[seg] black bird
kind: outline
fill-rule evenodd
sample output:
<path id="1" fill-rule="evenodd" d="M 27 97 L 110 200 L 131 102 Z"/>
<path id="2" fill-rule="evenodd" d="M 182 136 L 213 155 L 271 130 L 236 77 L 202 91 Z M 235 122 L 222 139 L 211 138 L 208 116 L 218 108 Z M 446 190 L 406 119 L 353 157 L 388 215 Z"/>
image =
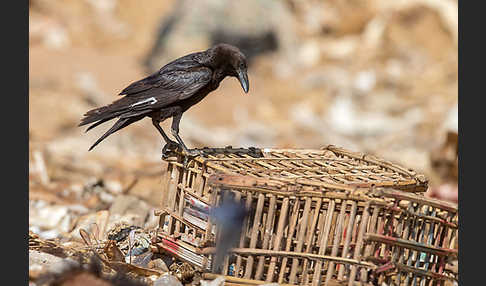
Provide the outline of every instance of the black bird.
<path id="1" fill-rule="evenodd" d="M 189 155 L 199 155 L 198 151 L 188 149 L 179 135 L 179 124 L 183 113 L 204 98 L 212 91 L 218 88 L 221 81 L 228 76 L 237 77 L 245 93 L 249 91 L 249 84 L 247 72 L 247 63 L 245 55 L 236 47 L 226 44 L 218 44 L 205 51 L 189 54 L 173 61 L 164 66 L 157 72 L 141 80 L 134 82 L 120 92 L 124 97 L 108 105 L 88 111 L 83 117 L 79 126 L 93 123 L 86 131 L 114 118 L 118 118 L 115 124 L 88 149 L 91 150 L 109 135 L 145 117 L 150 117 L 154 125 L 167 143 L 164 147 L 163 154 L 167 148 L 181 147 Z M 159 123 L 172 116 L 171 132 L 178 143 L 171 140 L 161 128 Z"/>

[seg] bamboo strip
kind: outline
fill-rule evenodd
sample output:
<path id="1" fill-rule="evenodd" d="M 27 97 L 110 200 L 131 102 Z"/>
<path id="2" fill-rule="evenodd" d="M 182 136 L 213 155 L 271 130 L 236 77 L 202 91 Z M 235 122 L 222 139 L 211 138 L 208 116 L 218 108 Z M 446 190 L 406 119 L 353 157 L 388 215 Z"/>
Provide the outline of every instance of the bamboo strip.
<path id="1" fill-rule="evenodd" d="M 288 251 L 290 250 L 293 239 L 294 234 L 298 216 L 298 212 L 300 204 L 299 198 L 294 201 L 294 205 L 292 210 L 291 213 L 292 214 L 289 226 L 289 230 L 287 234 L 287 239 L 286 243 L 285 250 Z M 286 273 L 287 263 L 288 258 L 284 256 L 281 263 L 280 270 L 278 279 L 278 283 L 282 283 L 284 278 L 284 274 Z"/>
<path id="2" fill-rule="evenodd" d="M 288 213 L 289 203 L 289 198 L 285 197 L 283 200 L 282 205 L 279 216 L 279 220 L 278 222 L 276 235 L 273 246 L 273 251 L 279 251 L 281 246 L 281 241 L 283 236 L 283 232 Z M 270 264 L 268 268 L 266 281 L 269 282 L 273 281 L 274 270 L 276 265 L 277 258 L 276 257 L 272 257 L 270 261 Z"/>
<path id="3" fill-rule="evenodd" d="M 378 207 L 373 208 L 373 212 L 366 231 L 368 233 L 376 233 L 377 227 L 377 225 L 378 215 L 381 209 Z M 368 257 L 373 252 L 376 245 L 376 243 L 370 243 L 372 244 L 367 244 L 364 249 L 364 257 Z M 360 281 L 363 282 L 367 280 L 367 273 L 366 269 L 362 269 L 361 273 L 360 274 Z"/>
<path id="4" fill-rule="evenodd" d="M 224 276 L 225 282 L 227 284 L 226 282 L 235 283 L 240 283 L 240 285 L 259 285 L 266 284 L 266 282 L 252 279 L 239 278 L 231 276 Z M 216 275 L 218 274 L 209 273 L 203 273 L 202 275 L 203 279 L 210 280 L 216 279 L 218 277 L 222 275 Z M 281 284 L 279 285 L 286 286 L 292 286 L 289 284 Z"/>
<path id="5" fill-rule="evenodd" d="M 256 212 L 254 217 L 249 248 L 255 248 L 257 242 L 259 229 L 260 229 L 260 225 L 263 209 L 264 200 L 265 198 L 263 194 L 259 194 L 257 202 Z M 250 256 L 247 260 L 245 274 L 244 273 L 244 278 L 250 278 L 252 274 L 253 268 L 254 257 Z"/>
<path id="6" fill-rule="evenodd" d="M 268 212 L 267 220 L 264 227 L 265 227 L 264 237 L 262 247 L 262 249 L 268 249 L 271 247 L 270 242 L 270 237 L 273 230 L 273 225 L 275 217 L 275 212 L 276 200 L 275 196 L 271 195 L 270 196 L 270 200 Z M 257 270 L 255 274 L 255 279 L 260 280 L 263 273 L 264 267 L 264 263 L 265 257 L 261 255 L 258 259 L 258 261 Z"/>
<path id="7" fill-rule="evenodd" d="M 363 245 L 363 240 L 366 229 L 367 223 L 368 225 L 370 203 L 367 203 L 367 204 L 363 212 L 362 218 L 360 224 L 356 245 L 353 257 L 356 260 L 360 261 L 362 256 L 361 250 Z M 358 269 L 356 265 L 352 265 L 351 268 L 349 278 L 349 282 L 348 286 L 352 286 L 355 280 L 356 274 Z"/>
<path id="8" fill-rule="evenodd" d="M 322 198 L 318 198 L 315 207 L 313 211 L 313 217 L 308 234 L 306 244 L 306 248 L 305 252 L 310 253 L 312 245 L 315 235 L 315 230 L 317 226 L 318 222 L 319 215 L 322 202 Z M 309 282 L 308 272 L 307 267 L 308 269 L 309 260 L 305 259 L 303 263 L 303 273 L 302 284 L 306 284 L 306 286 Z"/>
<path id="9" fill-rule="evenodd" d="M 324 255 L 327 247 L 329 235 L 330 227 L 331 229 L 331 224 L 334 214 L 335 205 L 335 201 L 330 201 L 326 216 L 326 219 L 322 236 L 321 235 L 321 240 L 319 243 L 319 250 L 318 254 L 320 255 Z M 320 261 L 316 263 L 314 272 L 313 283 L 312 285 L 320 285 L 321 281 L 321 276 L 322 262 Z"/>
<path id="10" fill-rule="evenodd" d="M 335 233 L 333 241 L 333 247 L 331 251 L 331 256 L 337 256 L 337 254 L 338 248 L 341 242 L 343 226 L 343 224 L 345 213 L 346 208 L 345 206 L 345 202 L 343 201 L 339 216 L 339 219 Z M 328 285 L 331 278 L 333 277 L 334 273 L 334 266 L 335 262 L 331 261 L 328 268 L 326 275 L 325 285 Z"/>
<path id="11" fill-rule="evenodd" d="M 352 236 L 352 229 L 353 227 L 357 209 L 357 205 L 355 201 L 349 201 L 350 205 L 351 205 L 351 209 L 347 226 L 345 234 L 346 234 L 344 245 L 343 247 L 342 258 L 347 258 L 348 254 L 350 243 Z M 344 265 L 342 265 L 339 270 L 338 275 L 338 281 L 339 281 L 343 280 L 344 274 Z"/>
<path id="12" fill-rule="evenodd" d="M 169 186 L 168 197 L 168 207 L 170 211 L 171 214 L 174 210 L 176 202 L 177 188 L 179 178 L 180 174 L 180 168 L 176 167 L 173 167 L 172 169 Z M 170 215 L 168 225 L 168 229 L 169 233 L 172 233 L 172 230 L 174 221 Z"/>
<path id="13" fill-rule="evenodd" d="M 301 252 L 304 243 L 304 239 L 305 233 L 307 227 L 309 214 L 310 209 L 312 200 L 309 197 L 305 198 L 305 204 L 302 216 L 302 219 L 299 225 L 299 229 L 297 239 L 297 244 L 295 248 L 294 249 L 295 252 Z M 297 271 L 297 267 L 300 261 L 296 258 L 294 258 L 292 262 L 291 270 L 289 278 L 289 283 L 293 284 L 296 277 Z"/>
<path id="14" fill-rule="evenodd" d="M 372 263 L 366 261 L 353 259 L 349 258 L 344 258 L 333 256 L 327 255 L 323 255 L 311 253 L 300 252 L 290 251 L 282 251 L 266 250 L 255 248 L 231 248 L 229 251 L 232 253 L 246 255 L 244 256 L 256 255 L 260 255 L 276 257 L 298 258 L 303 259 L 309 259 L 317 261 L 333 261 L 339 263 L 344 263 L 352 265 L 358 265 L 374 269 L 376 266 Z M 201 250 L 197 253 L 206 254 L 211 254 L 216 252 L 216 247 L 209 247 Z"/>
<path id="15" fill-rule="evenodd" d="M 184 206 L 185 202 L 184 195 L 184 190 L 182 187 L 179 192 L 178 191 L 179 197 L 178 214 L 181 218 L 183 215 Z M 179 221 L 176 222 L 175 230 L 175 234 L 179 234 L 181 226 Z M 187 183 L 186 181 L 188 176 L 188 172 L 183 172 L 182 175 L 182 181 L 183 183 Z"/>

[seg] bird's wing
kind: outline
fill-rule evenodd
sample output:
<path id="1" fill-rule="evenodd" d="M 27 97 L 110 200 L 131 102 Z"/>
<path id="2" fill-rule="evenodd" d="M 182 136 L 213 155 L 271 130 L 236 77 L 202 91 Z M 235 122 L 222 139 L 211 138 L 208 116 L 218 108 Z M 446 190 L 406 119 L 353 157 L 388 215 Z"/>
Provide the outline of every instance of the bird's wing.
<path id="1" fill-rule="evenodd" d="M 130 106 L 131 111 L 161 108 L 181 100 L 191 97 L 210 82 L 212 73 L 210 69 L 206 67 L 191 67 L 187 68 L 181 67 L 168 70 L 164 70 L 132 84 L 123 90 L 121 94 L 124 94 L 131 99 L 132 104 Z"/>

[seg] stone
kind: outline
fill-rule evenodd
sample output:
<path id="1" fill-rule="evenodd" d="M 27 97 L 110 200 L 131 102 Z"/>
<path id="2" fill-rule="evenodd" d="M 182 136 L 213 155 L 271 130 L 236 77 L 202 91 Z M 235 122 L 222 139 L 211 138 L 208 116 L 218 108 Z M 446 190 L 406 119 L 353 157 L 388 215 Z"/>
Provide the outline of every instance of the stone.
<path id="1" fill-rule="evenodd" d="M 161 276 L 158 279 L 153 282 L 153 286 L 182 286 L 182 283 L 174 276 L 169 274 L 165 274 Z"/>

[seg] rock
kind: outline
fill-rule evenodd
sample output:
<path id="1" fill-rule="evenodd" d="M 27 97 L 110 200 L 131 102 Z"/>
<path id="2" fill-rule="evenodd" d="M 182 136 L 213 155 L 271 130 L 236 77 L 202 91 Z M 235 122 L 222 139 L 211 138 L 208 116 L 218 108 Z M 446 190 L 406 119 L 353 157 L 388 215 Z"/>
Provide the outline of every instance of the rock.
<path id="1" fill-rule="evenodd" d="M 56 205 L 48 205 L 43 201 L 30 201 L 29 208 L 29 229 L 35 229 L 41 238 L 46 239 L 57 238 L 63 233 L 67 233 L 70 231 L 72 219 L 72 214 L 69 210 L 68 206 Z"/>
<path id="2" fill-rule="evenodd" d="M 223 276 L 219 276 L 213 280 L 209 281 L 203 280 L 200 281 L 200 285 L 203 286 L 220 286 L 224 285 L 225 278 Z"/>
<path id="3" fill-rule="evenodd" d="M 149 213 L 150 207 L 147 203 L 140 199 L 134 196 L 128 195 L 121 195 L 116 197 L 114 201 L 109 210 L 110 214 L 110 219 L 108 225 L 108 229 L 110 229 L 117 223 L 125 223 L 134 226 L 143 227 Z"/>
<path id="4" fill-rule="evenodd" d="M 157 258 L 157 259 L 152 260 L 148 263 L 147 267 L 151 269 L 155 269 L 160 270 L 166 272 L 170 271 L 169 270 L 166 264 L 161 258 Z"/>
<path id="5" fill-rule="evenodd" d="M 37 277 L 42 274 L 47 272 L 51 273 L 56 274 L 62 273 L 64 270 L 73 266 L 77 265 L 79 263 L 69 258 L 62 258 L 46 253 L 35 250 L 29 250 L 29 274 L 32 278 L 32 276 Z"/>
<path id="6" fill-rule="evenodd" d="M 38 265 L 42 267 L 47 267 L 55 263 L 62 261 L 63 259 L 59 257 L 46 253 L 35 250 L 29 250 L 29 268 L 32 267 L 37 267 L 34 265 Z"/>
<path id="7" fill-rule="evenodd" d="M 93 224 L 97 224 L 99 231 L 99 235 L 98 239 L 105 239 L 105 233 L 107 226 L 108 220 L 110 216 L 110 212 L 106 210 L 102 210 L 95 213 L 88 214 L 80 217 L 77 221 L 75 228 L 71 232 L 72 237 L 77 240 L 82 241 L 79 231 L 80 229 L 84 229 L 89 232 L 92 231 Z"/>
<path id="8" fill-rule="evenodd" d="M 169 274 L 165 274 L 161 276 L 158 279 L 153 282 L 153 286 L 182 286 L 182 284 L 176 277 Z"/>
<path id="9" fill-rule="evenodd" d="M 29 216 L 29 225 L 35 225 L 42 228 L 49 229 L 55 228 L 62 220 L 68 213 L 68 208 L 65 206 L 55 205 L 50 206 L 45 206 L 37 208 L 31 208 Z"/>

